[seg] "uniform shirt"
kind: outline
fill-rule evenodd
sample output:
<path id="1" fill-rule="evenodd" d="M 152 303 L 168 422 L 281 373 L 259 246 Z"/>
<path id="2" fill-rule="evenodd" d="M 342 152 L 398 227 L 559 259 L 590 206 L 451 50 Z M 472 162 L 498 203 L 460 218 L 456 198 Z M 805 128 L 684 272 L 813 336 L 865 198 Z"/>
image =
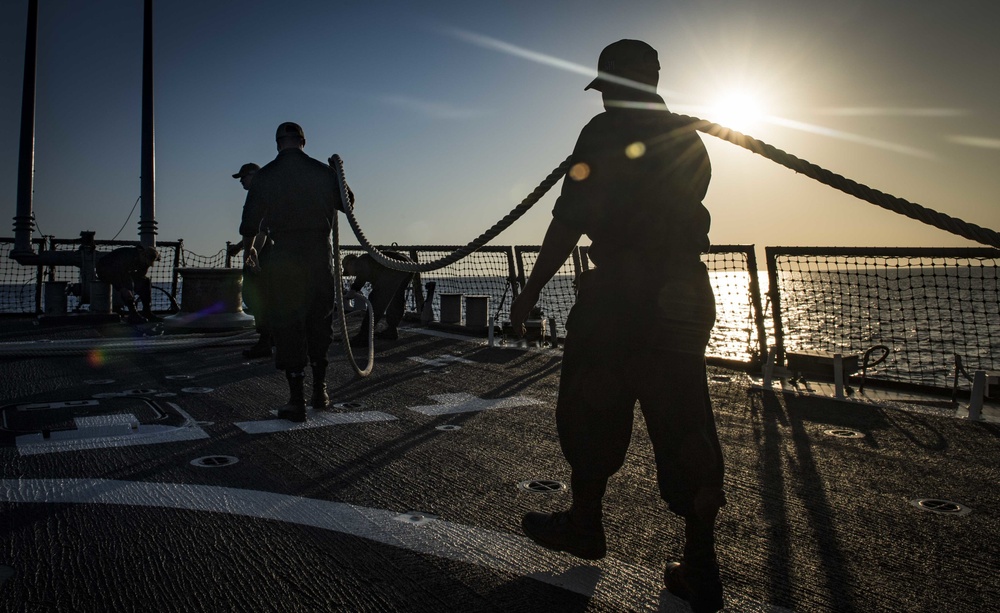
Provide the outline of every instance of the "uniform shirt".
<path id="1" fill-rule="evenodd" d="M 276 244 L 285 241 L 285 246 L 299 239 L 320 238 L 329 239 L 336 210 L 345 210 L 341 198 L 335 170 L 327 165 L 306 155 L 302 150 L 295 148 L 280 151 L 275 159 L 257 172 L 248 194 L 239 231 L 242 236 L 255 235 L 260 231 L 267 231 Z M 348 193 L 353 204 L 353 195 L 348 188 Z"/>
<path id="2" fill-rule="evenodd" d="M 682 274 L 687 270 L 701 274 L 699 255 L 709 249 L 710 214 L 702 203 L 709 185 L 711 168 L 707 152 L 695 130 L 662 110 L 640 109 L 612 109 L 594 117 L 582 131 L 573 153 L 571 167 L 553 211 L 554 217 L 568 227 L 587 235 L 592 240 L 588 255 L 598 268 L 618 272 L 639 268 L 655 276 Z"/>

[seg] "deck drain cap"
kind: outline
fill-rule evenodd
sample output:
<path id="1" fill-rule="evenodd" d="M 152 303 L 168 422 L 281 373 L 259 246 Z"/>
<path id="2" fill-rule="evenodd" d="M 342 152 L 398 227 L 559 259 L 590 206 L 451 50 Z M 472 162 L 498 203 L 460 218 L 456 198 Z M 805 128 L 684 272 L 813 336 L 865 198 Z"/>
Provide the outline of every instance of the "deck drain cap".
<path id="1" fill-rule="evenodd" d="M 168 375 L 163 378 L 169 380 L 188 380 L 193 378 L 192 375 L 179 374 L 181 375 Z"/>
<path id="2" fill-rule="evenodd" d="M 138 389 L 133 389 L 122 392 L 122 396 L 142 396 L 155 394 L 159 390 L 151 389 L 146 389 L 140 388 Z"/>
<path id="3" fill-rule="evenodd" d="M 89 380 L 85 380 L 84 383 L 90 385 L 106 385 L 110 384 L 115 383 L 115 379 L 93 379 Z"/>
<path id="4" fill-rule="evenodd" d="M 555 480 L 546 480 L 528 480 L 520 482 L 517 487 L 521 490 L 536 493 L 552 493 L 567 490 L 566 484 Z"/>
<path id="5" fill-rule="evenodd" d="M 450 424 L 444 424 L 446 425 L 437 426 L 436 429 L 442 431 L 453 431 L 460 430 L 461 426 Z"/>
<path id="6" fill-rule="evenodd" d="M 846 429 L 830 429 L 822 431 L 825 435 L 833 437 L 855 439 L 864 438 L 865 434 L 854 430 Z"/>
<path id="7" fill-rule="evenodd" d="M 196 458 L 189 463 L 194 466 L 210 468 L 222 467 L 232 465 L 238 462 L 238 458 L 233 456 L 217 455 Z"/>
<path id="8" fill-rule="evenodd" d="M 921 499 L 910 500 L 910 504 L 922 510 L 939 514 L 954 515 L 965 515 L 970 513 L 972 509 L 959 503 L 940 499 L 925 498 Z"/>
<path id="9" fill-rule="evenodd" d="M 397 515 L 394 519 L 401 522 L 413 525 L 423 525 L 439 518 L 439 516 L 429 513 L 418 511 L 410 511 L 399 515 Z"/>
<path id="10" fill-rule="evenodd" d="M 214 388 L 202 387 L 188 387 L 180 389 L 182 392 L 187 393 L 198 394 L 214 392 Z"/>

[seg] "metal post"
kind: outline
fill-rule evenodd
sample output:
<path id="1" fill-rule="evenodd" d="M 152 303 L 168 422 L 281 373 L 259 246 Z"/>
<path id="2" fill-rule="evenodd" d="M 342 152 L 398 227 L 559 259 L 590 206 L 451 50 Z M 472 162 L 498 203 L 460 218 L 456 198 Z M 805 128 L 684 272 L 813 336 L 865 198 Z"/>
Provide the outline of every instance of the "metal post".
<path id="1" fill-rule="evenodd" d="M 833 357 L 834 376 L 835 388 L 835 398 L 842 399 L 846 396 L 844 392 L 843 359 L 842 354 L 836 352 Z"/>
<path id="2" fill-rule="evenodd" d="M 987 376 L 986 371 L 982 370 L 977 370 L 974 375 L 970 401 L 968 418 L 971 420 L 982 420 L 981 414 L 983 406 Z"/>
<path id="3" fill-rule="evenodd" d="M 29 0 L 26 35 L 22 99 L 16 206 L 16 213 L 14 219 L 15 245 L 9 257 L 15 258 L 33 254 L 31 239 L 34 229 L 32 206 L 35 114 L 37 29 L 38 0 Z"/>
<path id="4" fill-rule="evenodd" d="M 768 350 L 767 343 L 767 337 L 761 298 L 760 286 L 758 276 L 758 270 L 755 251 L 755 245 L 750 245 L 746 253 L 749 278 L 749 291 L 752 304 L 755 325 L 757 332 L 760 355 L 761 360 L 766 359 Z"/>

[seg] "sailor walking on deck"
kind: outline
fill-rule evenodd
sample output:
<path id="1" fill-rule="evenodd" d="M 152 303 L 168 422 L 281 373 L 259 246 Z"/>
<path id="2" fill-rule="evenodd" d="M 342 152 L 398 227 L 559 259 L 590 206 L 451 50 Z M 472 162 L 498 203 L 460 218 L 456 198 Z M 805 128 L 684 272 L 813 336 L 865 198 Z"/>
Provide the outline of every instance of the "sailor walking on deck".
<path id="1" fill-rule="evenodd" d="M 670 510 L 686 519 L 686 539 L 682 561 L 667 564 L 663 578 L 670 592 L 689 601 L 695 613 L 718 611 L 724 604 L 714 545 L 714 527 L 718 511 L 724 504 L 722 455 L 709 396 L 704 354 L 715 319 L 714 295 L 700 254 L 707 251 L 710 215 L 703 205 L 711 174 L 709 156 L 694 128 L 672 119 L 657 91 L 659 64 L 656 51 L 644 42 L 624 39 L 606 47 L 600 55 L 598 77 L 586 89 L 601 90 L 606 110 L 582 129 L 533 272 L 511 308 L 511 323 L 519 331 L 546 282 L 560 269 L 583 233 L 591 238 L 589 256 L 596 267 L 581 275 L 576 303 L 569 314 L 556 416 L 561 448 L 572 470 L 572 506 L 567 512 L 526 514 L 521 523 L 526 534 L 541 546 L 594 560 L 607 554 L 601 503 L 610 477 L 622 467 L 631 436 L 635 403 L 639 401 L 654 450 L 660 494 Z M 620 295 L 632 297 L 631 308 L 622 310 Z"/>
<path id="2" fill-rule="evenodd" d="M 258 172 L 248 193 L 240 234 L 257 234 L 247 253 L 248 266 L 258 267 L 260 249 L 266 238 L 273 240 L 270 257 L 263 270 L 272 309 L 268 314 L 275 343 L 275 366 L 286 374 L 290 392 L 289 402 L 278 410 L 278 417 L 300 422 L 305 420 L 304 373 L 306 366 L 311 364 L 313 390 L 310 404 L 315 408 L 325 408 L 329 401 L 325 381 L 328 349 L 332 342 L 332 314 L 335 301 L 335 280 L 331 232 L 337 211 L 353 205 L 353 194 L 348 190 L 351 203 L 342 203 L 336 173 L 330 166 L 304 154 L 305 139 L 303 129 L 297 123 L 285 122 L 276 131 L 277 157 Z"/>

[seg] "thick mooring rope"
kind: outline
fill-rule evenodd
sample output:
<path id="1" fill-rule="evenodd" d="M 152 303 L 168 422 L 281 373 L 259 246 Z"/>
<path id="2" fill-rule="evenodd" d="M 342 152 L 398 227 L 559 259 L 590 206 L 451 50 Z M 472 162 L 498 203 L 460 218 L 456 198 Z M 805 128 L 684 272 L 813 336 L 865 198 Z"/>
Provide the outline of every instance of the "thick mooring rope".
<path id="1" fill-rule="evenodd" d="M 833 188 L 875 205 L 985 245 L 1000 248 L 1000 233 L 965 221 L 871 188 L 797 157 L 757 139 L 712 122 L 695 117 L 670 113 L 679 122 L 699 131 L 732 143 Z M 386 256 L 366 238 L 354 214 L 353 204 L 345 204 L 345 214 L 360 244 L 378 263 L 389 268 L 409 272 L 426 272 L 442 268 L 457 261 L 479 249 L 507 228 L 531 208 L 569 170 L 571 156 L 558 166 L 518 205 L 507 215 L 467 245 L 438 260 L 422 263 L 405 262 Z M 337 287 L 337 300 L 341 313 L 341 327 L 349 360 L 357 373 L 364 378 L 372 371 L 374 359 L 373 350 L 373 326 L 369 326 L 368 366 L 364 369 L 359 368 L 350 349 L 343 305 L 343 293 L 337 219 L 334 223 L 334 244 Z M 347 183 L 342 159 L 336 153 L 328 161 L 337 173 L 343 203 L 349 203 L 346 187 Z M 369 306 L 368 317 L 373 317 Z"/>
<path id="2" fill-rule="evenodd" d="M 681 121 L 691 124 L 694 129 L 735 144 L 826 185 L 875 205 L 933 226 L 959 236 L 1000 249 L 1000 233 L 962 220 L 874 189 L 796 157 L 759 140 L 711 122 L 694 117 L 672 114 Z"/>
<path id="3" fill-rule="evenodd" d="M 695 117 L 670 113 L 677 120 L 699 131 L 732 143 L 833 188 L 880 207 L 988 246 L 1000 249 L 1000 233 L 880 191 L 859 183 L 788 153 L 760 140 L 712 122 Z M 390 268 L 410 272 L 425 272 L 441 268 L 457 261 L 475 251 L 494 238 L 530 209 L 568 170 L 571 158 L 567 158 L 546 177 L 539 186 L 506 216 L 469 244 L 440 259 L 425 263 L 407 263 L 387 257 L 368 241 L 358 223 L 352 208 L 347 212 L 348 220 L 361 245 L 381 264 Z M 337 154 L 328 161 L 336 170 L 342 185 L 346 184 L 343 162 Z"/>
<path id="4" fill-rule="evenodd" d="M 568 157 L 547 176 L 526 198 L 499 221 L 467 245 L 456 250 L 444 257 L 430 262 L 420 263 L 405 262 L 386 256 L 365 237 L 354 214 L 353 206 L 347 206 L 345 213 L 350 225 L 363 248 L 379 263 L 389 268 L 409 272 L 426 272 L 439 269 L 451 264 L 476 251 L 505 230 L 531 208 L 568 171 L 571 158 Z M 346 183 L 343 162 L 339 155 L 334 154 L 329 160 L 330 165 L 336 170 L 341 187 L 342 199 L 347 202 L 345 189 Z"/>

